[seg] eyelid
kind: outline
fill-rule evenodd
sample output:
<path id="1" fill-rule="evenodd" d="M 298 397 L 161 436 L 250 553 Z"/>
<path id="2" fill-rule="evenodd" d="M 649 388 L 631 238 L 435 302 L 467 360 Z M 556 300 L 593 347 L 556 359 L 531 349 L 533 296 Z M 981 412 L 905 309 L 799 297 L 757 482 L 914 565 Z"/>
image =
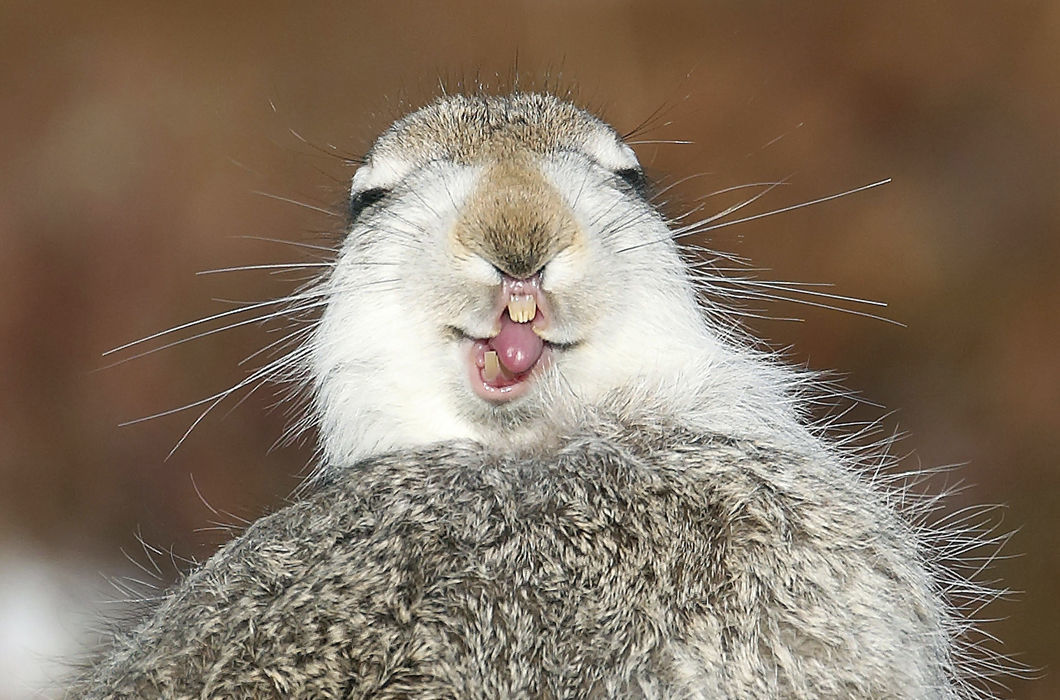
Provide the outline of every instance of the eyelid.
<path id="1" fill-rule="evenodd" d="M 380 187 L 375 187 L 352 193 L 347 211 L 348 223 L 351 224 L 358 218 L 365 209 L 377 203 L 386 197 L 392 191 L 388 188 Z"/>
<path id="2" fill-rule="evenodd" d="M 631 188 L 639 195 L 647 199 L 649 191 L 649 184 L 642 169 L 638 168 L 625 168 L 617 170 L 614 174 Z"/>

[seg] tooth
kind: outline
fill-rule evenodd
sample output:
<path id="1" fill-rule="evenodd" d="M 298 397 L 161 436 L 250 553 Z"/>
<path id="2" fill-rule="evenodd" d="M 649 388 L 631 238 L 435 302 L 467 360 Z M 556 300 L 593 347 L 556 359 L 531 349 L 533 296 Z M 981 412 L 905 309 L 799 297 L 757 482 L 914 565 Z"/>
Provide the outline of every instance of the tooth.
<path id="1" fill-rule="evenodd" d="M 500 374 L 500 367 L 498 357 L 496 351 L 486 351 L 484 357 L 484 365 L 482 373 L 483 379 L 487 382 L 494 382 Z"/>
<path id="2" fill-rule="evenodd" d="M 512 295 L 509 300 L 508 305 L 508 312 L 510 317 L 514 322 L 521 323 L 525 323 L 531 321 L 536 315 L 537 311 L 536 300 L 533 295 L 528 295 L 518 296 Z"/>

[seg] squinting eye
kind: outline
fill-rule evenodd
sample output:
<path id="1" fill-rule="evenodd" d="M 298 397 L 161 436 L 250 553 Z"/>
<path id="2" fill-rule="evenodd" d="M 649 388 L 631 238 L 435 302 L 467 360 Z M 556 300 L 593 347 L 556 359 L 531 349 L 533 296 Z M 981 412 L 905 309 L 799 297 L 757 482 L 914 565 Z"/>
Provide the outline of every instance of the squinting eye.
<path id="1" fill-rule="evenodd" d="M 627 168 L 616 171 L 615 175 L 623 181 L 636 193 L 642 197 L 647 197 L 648 183 L 642 170 L 638 168 Z"/>
<path id="2" fill-rule="evenodd" d="M 365 190 L 360 192 L 354 193 L 351 197 L 348 209 L 348 224 L 352 224 L 366 208 L 379 202 L 389 194 L 389 189 L 379 187 Z"/>

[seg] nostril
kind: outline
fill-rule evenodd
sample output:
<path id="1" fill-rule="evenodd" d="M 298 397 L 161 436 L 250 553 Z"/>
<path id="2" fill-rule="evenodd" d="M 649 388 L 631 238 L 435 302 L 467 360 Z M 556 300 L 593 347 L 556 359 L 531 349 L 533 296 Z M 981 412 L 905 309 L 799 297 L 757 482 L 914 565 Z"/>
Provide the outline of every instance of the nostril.
<path id="1" fill-rule="evenodd" d="M 503 279 L 528 280 L 539 277 L 543 274 L 546 264 L 528 264 L 524 261 L 500 260 L 499 262 L 489 261 L 494 269 Z"/>
<path id="2" fill-rule="evenodd" d="M 506 274 L 503 275 L 503 282 L 505 291 L 513 295 L 521 295 L 534 294 L 540 289 L 541 283 L 541 272 L 539 271 L 526 277 L 516 277 Z"/>

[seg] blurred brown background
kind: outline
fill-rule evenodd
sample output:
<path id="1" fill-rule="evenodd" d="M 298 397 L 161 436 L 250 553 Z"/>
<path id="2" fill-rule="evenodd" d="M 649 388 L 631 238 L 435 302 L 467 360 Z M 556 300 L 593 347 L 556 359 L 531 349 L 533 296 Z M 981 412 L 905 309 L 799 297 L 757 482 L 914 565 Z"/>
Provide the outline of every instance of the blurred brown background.
<path id="1" fill-rule="evenodd" d="M 840 200 L 721 230 L 702 243 L 752 259 L 764 278 L 835 283 L 834 292 L 889 302 L 884 314 L 908 328 L 786 302 L 757 307 L 772 316 L 799 316 L 804 322 L 754 321 L 755 332 L 802 363 L 843 373 L 843 383 L 893 411 L 885 425 L 911 433 L 897 448 L 915 465 L 969 463 L 954 478 L 971 484 L 953 504 L 1004 503 L 1002 529 L 1019 529 L 991 574 L 1022 593 L 990 610 L 1007 651 L 1044 670 L 1041 679 L 1010 681 L 1013 698 L 1060 698 L 1057 522 L 1060 511 L 1060 177 L 1060 2 L 558 2 L 527 0 L 516 3 L 235 3 L 5 2 L 0 10 L 0 650 L 7 663 L 0 697 L 29 697 L 50 672 L 35 670 L 42 658 L 72 654 L 93 602 L 109 595 L 99 574 L 130 571 L 121 549 L 145 562 L 137 537 L 182 556 L 206 557 L 223 538 L 207 505 L 248 520 L 280 505 L 311 457 L 310 445 L 269 450 L 287 421 L 268 389 L 218 408 L 167 462 L 163 458 L 197 414 L 188 412 L 122 428 L 119 423 L 198 400 L 246 376 L 238 361 L 272 339 L 256 325 L 208 337 L 106 370 L 102 351 L 177 323 L 231 308 L 224 300 L 264 300 L 290 290 L 298 276 L 248 272 L 196 277 L 196 270 L 302 259 L 296 248 L 248 239 L 252 236 L 313 242 L 336 227 L 336 219 L 256 192 L 328 208 L 340 206 L 351 167 L 339 156 L 359 154 L 391 119 L 463 80 L 506 85 L 516 63 L 524 79 L 548 77 L 626 132 L 661 111 L 640 139 L 693 141 L 691 145 L 640 144 L 637 153 L 663 184 L 698 173 L 669 196 L 689 207 L 696 197 L 734 184 L 791 177 L 750 213 L 804 201 L 891 176 L 893 184 Z"/>

